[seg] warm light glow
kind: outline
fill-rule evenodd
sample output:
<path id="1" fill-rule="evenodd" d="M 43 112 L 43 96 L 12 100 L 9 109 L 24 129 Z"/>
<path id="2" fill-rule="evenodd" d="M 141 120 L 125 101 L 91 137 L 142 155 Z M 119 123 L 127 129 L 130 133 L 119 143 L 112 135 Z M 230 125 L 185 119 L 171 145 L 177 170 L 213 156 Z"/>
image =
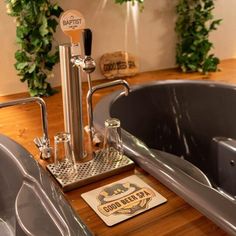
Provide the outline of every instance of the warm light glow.
<path id="1" fill-rule="evenodd" d="M 107 0 L 103 0 L 102 3 L 102 7 L 101 5 L 102 11 L 104 9 L 107 3 Z"/>
<path id="2" fill-rule="evenodd" d="M 139 9 L 139 5 L 136 1 L 132 7 L 131 11 L 134 28 L 135 36 L 136 43 L 138 44 L 138 28 L 139 12 L 140 12 Z"/>
<path id="3" fill-rule="evenodd" d="M 101 14 L 104 9 L 106 6 L 108 0 L 102 0 L 101 2 L 100 0 L 96 11 L 94 15 L 94 19 L 95 17 L 96 19 L 97 15 Z"/>
<path id="4" fill-rule="evenodd" d="M 139 6 L 138 2 L 127 2 L 126 12 L 125 27 L 125 50 L 128 51 L 127 49 L 128 47 L 129 31 L 129 24 L 131 24 L 133 25 L 135 40 L 136 47 L 138 44 L 138 28 L 139 10 Z M 131 18 L 130 16 L 131 14 Z"/>
<path id="5" fill-rule="evenodd" d="M 125 40 L 124 38 L 125 51 L 127 51 L 128 45 L 128 35 L 129 31 L 128 29 L 130 18 L 130 11 L 131 3 L 129 2 L 127 2 L 126 8 L 126 12 L 125 27 Z"/>

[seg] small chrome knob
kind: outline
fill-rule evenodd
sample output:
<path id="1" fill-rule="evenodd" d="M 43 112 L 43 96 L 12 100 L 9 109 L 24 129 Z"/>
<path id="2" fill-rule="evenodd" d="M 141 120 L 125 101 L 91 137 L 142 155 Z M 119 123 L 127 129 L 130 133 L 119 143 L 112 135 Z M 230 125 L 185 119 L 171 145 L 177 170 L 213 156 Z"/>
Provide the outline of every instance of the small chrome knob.
<path id="1" fill-rule="evenodd" d="M 93 72 L 94 72 L 94 71 L 96 68 L 96 64 L 94 60 L 94 59 L 89 56 L 86 56 L 83 62 L 84 62 L 82 67 L 83 71 L 84 71 L 89 74 Z"/>

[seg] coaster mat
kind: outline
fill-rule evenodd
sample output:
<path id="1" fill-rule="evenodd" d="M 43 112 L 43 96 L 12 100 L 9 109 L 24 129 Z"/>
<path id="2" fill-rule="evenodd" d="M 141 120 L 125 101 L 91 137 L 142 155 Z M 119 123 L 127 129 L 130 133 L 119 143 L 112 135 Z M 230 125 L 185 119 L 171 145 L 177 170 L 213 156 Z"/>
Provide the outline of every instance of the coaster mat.
<path id="1" fill-rule="evenodd" d="M 89 205 L 108 226 L 112 226 L 123 221 L 157 206 L 166 202 L 168 200 L 165 198 L 138 177 L 135 175 L 133 175 L 123 179 L 88 192 L 81 195 L 82 197 Z"/>

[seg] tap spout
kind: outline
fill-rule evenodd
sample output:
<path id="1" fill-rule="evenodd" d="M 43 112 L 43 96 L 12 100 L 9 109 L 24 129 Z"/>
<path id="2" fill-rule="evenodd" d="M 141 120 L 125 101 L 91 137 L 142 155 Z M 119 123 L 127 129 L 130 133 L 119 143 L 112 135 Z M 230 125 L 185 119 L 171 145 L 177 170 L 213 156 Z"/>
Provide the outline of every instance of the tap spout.
<path id="1" fill-rule="evenodd" d="M 120 85 L 123 86 L 125 91 L 124 92 L 126 96 L 128 95 L 130 91 L 130 87 L 127 81 L 120 79 L 118 80 L 113 81 L 105 83 L 104 83 L 94 86 L 90 89 L 89 90 L 87 94 L 87 101 L 86 99 L 87 105 L 88 121 L 89 131 L 88 129 L 89 133 L 91 143 L 92 143 L 94 134 L 95 133 L 94 129 L 93 120 L 93 110 L 92 97 L 93 95 L 96 91 Z"/>
<path id="2" fill-rule="evenodd" d="M 37 97 L 30 97 L 28 98 L 24 98 L 0 103 L 0 108 L 10 107 L 11 106 L 22 105 L 34 102 L 38 103 L 40 106 L 41 112 L 42 128 L 43 134 L 42 138 L 36 138 L 34 141 L 36 145 L 40 150 L 41 152 L 41 156 L 39 156 L 43 159 L 49 159 L 51 155 L 50 153 L 51 151 L 49 138 L 48 131 L 48 127 L 47 114 L 45 101 L 41 98 Z M 40 140 L 40 143 L 39 141 L 37 142 L 36 140 Z"/>

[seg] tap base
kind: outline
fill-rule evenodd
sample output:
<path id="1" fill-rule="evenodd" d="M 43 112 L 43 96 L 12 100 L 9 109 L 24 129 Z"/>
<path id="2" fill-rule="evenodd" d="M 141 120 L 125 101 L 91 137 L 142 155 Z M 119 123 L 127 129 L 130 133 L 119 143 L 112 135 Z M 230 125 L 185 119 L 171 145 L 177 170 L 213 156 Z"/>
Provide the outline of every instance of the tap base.
<path id="1" fill-rule="evenodd" d="M 48 170 L 57 181 L 60 185 L 63 191 L 66 192 L 75 189 L 84 185 L 89 184 L 119 173 L 130 170 L 134 169 L 135 164 L 131 159 L 124 155 L 120 156 L 115 156 L 111 155 L 109 158 L 105 157 L 101 151 L 97 151 L 94 158 L 90 161 L 82 163 L 76 163 L 75 170 L 73 171 L 69 170 L 66 165 L 62 163 L 59 167 L 52 164 L 47 165 Z"/>

